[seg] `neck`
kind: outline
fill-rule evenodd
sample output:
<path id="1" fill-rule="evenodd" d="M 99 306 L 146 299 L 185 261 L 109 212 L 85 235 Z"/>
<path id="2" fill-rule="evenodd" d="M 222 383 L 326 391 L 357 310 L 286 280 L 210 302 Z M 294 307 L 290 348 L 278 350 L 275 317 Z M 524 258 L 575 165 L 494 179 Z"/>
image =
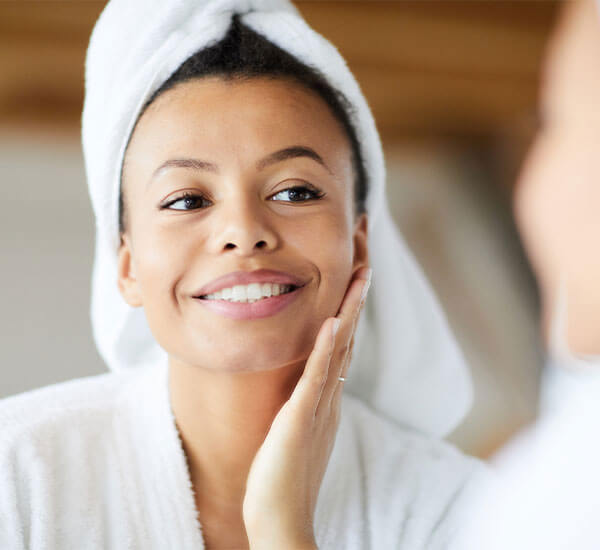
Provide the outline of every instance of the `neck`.
<path id="1" fill-rule="evenodd" d="M 188 462 L 191 479 L 197 499 L 197 504 L 206 501 L 223 511 L 239 512 L 243 501 L 247 476 L 253 459 L 264 440 L 277 413 L 290 396 L 304 368 L 304 361 L 265 371 L 225 372 L 187 365 L 171 360 L 169 366 L 169 381 L 171 404 Z"/>

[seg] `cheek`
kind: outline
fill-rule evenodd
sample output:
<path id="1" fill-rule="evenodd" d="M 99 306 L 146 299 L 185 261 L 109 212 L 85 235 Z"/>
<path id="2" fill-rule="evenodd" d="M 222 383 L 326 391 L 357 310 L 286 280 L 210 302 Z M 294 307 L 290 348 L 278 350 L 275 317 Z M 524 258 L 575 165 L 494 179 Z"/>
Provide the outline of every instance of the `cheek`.
<path id="1" fill-rule="evenodd" d="M 553 136 L 547 132 L 542 136 L 537 138 L 524 164 L 518 183 L 515 196 L 515 216 L 521 235 L 522 240 L 531 262 L 539 276 L 547 270 L 549 236 L 548 232 L 555 223 L 554 214 L 554 188 L 556 184 L 556 179 L 562 177 L 560 173 L 561 169 L 560 147 Z"/>
<path id="2" fill-rule="evenodd" d="M 323 320 L 330 315 L 335 315 L 345 293 L 351 275 L 353 252 L 353 244 L 350 229 L 347 218 L 342 213 L 334 214 L 329 212 L 315 218 L 309 222 L 299 223 L 296 227 L 289 231 L 287 241 L 293 245 L 298 255 L 312 264 L 315 278 L 315 284 L 318 300 L 319 316 Z"/>
<path id="3" fill-rule="evenodd" d="M 190 255 L 186 248 L 191 243 L 168 230 L 148 224 L 144 230 L 139 232 L 135 239 L 136 247 L 134 253 L 136 257 L 136 264 L 140 272 L 139 280 L 144 294 L 150 293 L 160 288 L 173 286 L 173 277 L 185 266 L 185 258 Z"/>
<path id="4" fill-rule="evenodd" d="M 139 231 L 135 237 L 135 247 L 134 252 L 138 279 L 142 295 L 144 311 L 152 331 L 159 342 L 172 331 L 179 314 L 176 299 L 175 291 L 179 290 L 177 286 L 189 264 L 189 259 L 192 254 L 191 243 L 170 231 L 157 225 L 147 224 L 144 229 Z"/>
<path id="5" fill-rule="evenodd" d="M 539 139 L 527 160 L 515 197 L 515 213 L 524 244 L 543 292 L 548 300 L 557 287 L 560 274 L 564 274 L 579 281 L 582 273 L 592 273 L 588 258 L 593 257 L 588 252 L 597 248 L 597 236 L 600 232 L 597 211 L 600 194 L 597 190 L 595 196 L 592 190 L 598 188 L 597 152 L 594 146 L 598 139 L 591 140 L 589 136 L 569 128 L 558 127 L 554 130 L 546 132 L 543 138 Z"/>

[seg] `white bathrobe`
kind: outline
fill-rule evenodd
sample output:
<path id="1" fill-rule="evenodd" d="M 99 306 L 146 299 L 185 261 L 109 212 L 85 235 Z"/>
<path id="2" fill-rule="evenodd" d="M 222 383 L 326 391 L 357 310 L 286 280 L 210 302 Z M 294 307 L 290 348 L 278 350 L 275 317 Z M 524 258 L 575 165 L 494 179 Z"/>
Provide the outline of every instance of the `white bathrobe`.
<path id="1" fill-rule="evenodd" d="M 1 550 L 165 549 L 172 550 L 203 549 L 202 518 L 198 518 L 186 461 L 170 405 L 166 364 L 71 380 L 0 400 L 0 546 Z M 402 428 L 378 415 L 356 398 L 344 393 L 337 437 L 321 488 L 315 514 L 315 536 L 319 549 L 353 550 L 450 549 L 457 528 L 469 520 L 468 495 L 487 474 L 479 461 L 465 456 L 444 441 Z"/>

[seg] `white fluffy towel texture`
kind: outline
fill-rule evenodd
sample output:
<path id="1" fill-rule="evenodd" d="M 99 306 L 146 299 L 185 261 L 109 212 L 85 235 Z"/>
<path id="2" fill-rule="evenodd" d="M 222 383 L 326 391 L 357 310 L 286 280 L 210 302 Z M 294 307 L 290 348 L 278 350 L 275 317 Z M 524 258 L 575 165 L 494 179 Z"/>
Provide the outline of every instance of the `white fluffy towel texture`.
<path id="1" fill-rule="evenodd" d="M 119 178 L 125 147 L 139 110 L 152 93 L 192 54 L 225 35 L 234 12 L 241 13 L 241 21 L 306 64 L 319 70 L 333 87 L 343 92 L 355 108 L 351 118 L 359 139 L 368 178 L 369 251 L 373 273 L 372 286 L 357 330 L 353 360 L 346 383 L 347 391 L 361 399 L 374 410 L 397 423 L 431 435 L 445 436 L 461 421 L 471 405 L 472 389 L 467 367 L 438 304 L 390 216 L 385 193 L 385 169 L 382 148 L 373 117 L 357 83 L 337 49 L 307 25 L 294 5 L 285 0 L 111 0 L 102 12 L 91 35 L 85 66 L 85 100 L 82 121 L 82 138 L 88 184 L 96 220 L 97 235 L 93 275 L 91 316 L 96 344 L 109 369 L 116 371 L 167 361 L 166 353 L 152 336 L 142 309 L 129 307 L 117 289 L 118 210 Z"/>
<path id="2" fill-rule="evenodd" d="M 198 516 L 186 460 L 170 404 L 166 364 L 116 373 L 111 372 L 52 385 L 0 400 L 0 550 L 204 550 L 206 546 L 203 518 Z M 374 413 L 361 401 L 345 393 L 336 438 L 317 499 L 314 520 L 315 541 L 320 550 L 463 550 L 454 543 L 471 514 L 470 505 L 476 490 L 487 476 L 481 464 L 461 453 L 446 442 L 404 430 Z"/>

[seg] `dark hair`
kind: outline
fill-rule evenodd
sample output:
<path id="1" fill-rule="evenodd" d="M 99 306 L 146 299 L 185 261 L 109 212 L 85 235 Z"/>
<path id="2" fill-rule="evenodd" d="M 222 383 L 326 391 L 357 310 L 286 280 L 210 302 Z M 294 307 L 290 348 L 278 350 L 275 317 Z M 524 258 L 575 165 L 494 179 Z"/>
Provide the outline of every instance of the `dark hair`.
<path id="1" fill-rule="evenodd" d="M 281 78 L 293 80 L 318 94 L 328 105 L 336 118 L 343 126 L 351 144 L 354 173 L 354 201 L 356 214 L 364 213 L 367 190 L 367 180 L 359 144 L 354 128 L 350 121 L 350 116 L 353 111 L 352 105 L 342 93 L 332 87 L 318 70 L 303 63 L 242 23 L 236 13 L 226 34 L 221 40 L 197 52 L 187 59 L 152 95 L 142 107 L 128 141 L 126 151 L 137 124 L 144 112 L 157 97 L 177 84 L 199 78 L 210 76 L 219 76 L 226 80 L 239 80 L 259 77 L 276 79 Z M 120 175 L 119 210 L 119 228 L 121 235 L 125 230 L 125 217 L 122 190 L 123 164 Z"/>

